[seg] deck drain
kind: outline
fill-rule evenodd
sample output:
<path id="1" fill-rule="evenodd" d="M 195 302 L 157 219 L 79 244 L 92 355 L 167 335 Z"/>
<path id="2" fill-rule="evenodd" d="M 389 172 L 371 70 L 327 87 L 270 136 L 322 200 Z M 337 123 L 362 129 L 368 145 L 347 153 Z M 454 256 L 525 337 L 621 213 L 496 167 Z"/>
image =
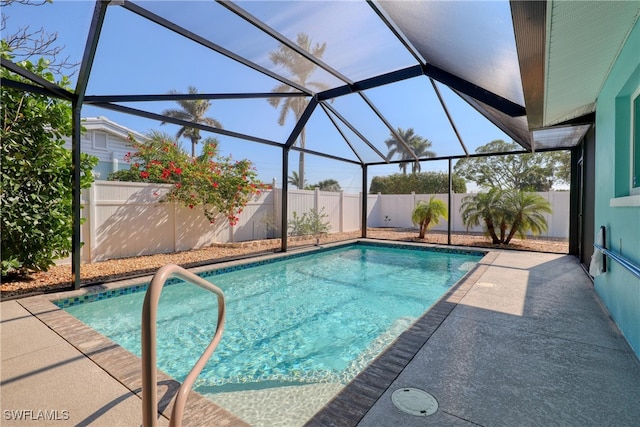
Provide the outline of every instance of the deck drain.
<path id="1" fill-rule="evenodd" d="M 430 394 L 422 390 L 414 388 L 402 388 L 393 392 L 391 398 L 394 405 L 402 411 L 408 414 L 416 416 L 428 416 L 434 414 L 438 408 L 437 400 Z"/>

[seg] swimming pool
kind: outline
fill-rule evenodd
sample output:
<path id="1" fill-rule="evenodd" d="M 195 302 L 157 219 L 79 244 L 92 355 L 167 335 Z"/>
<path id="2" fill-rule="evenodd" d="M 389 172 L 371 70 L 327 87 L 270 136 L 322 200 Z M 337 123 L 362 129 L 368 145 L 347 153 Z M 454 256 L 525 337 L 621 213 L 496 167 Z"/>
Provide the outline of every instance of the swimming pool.
<path id="1" fill-rule="evenodd" d="M 470 251 L 432 250 L 360 243 L 321 251 L 310 255 L 290 256 L 280 260 L 210 271 L 201 275 L 223 289 L 227 300 L 227 319 L 223 340 L 195 384 L 195 389 L 204 394 L 264 389 L 307 384 L 346 384 L 478 262 L 483 253 Z M 163 291 L 158 312 L 158 367 L 181 382 L 207 345 L 215 329 L 216 299 L 198 287 L 176 280 Z M 140 315 L 144 293 L 144 285 L 132 290 L 124 290 L 125 295 L 67 307 L 66 311 L 134 353 L 140 356 Z"/>

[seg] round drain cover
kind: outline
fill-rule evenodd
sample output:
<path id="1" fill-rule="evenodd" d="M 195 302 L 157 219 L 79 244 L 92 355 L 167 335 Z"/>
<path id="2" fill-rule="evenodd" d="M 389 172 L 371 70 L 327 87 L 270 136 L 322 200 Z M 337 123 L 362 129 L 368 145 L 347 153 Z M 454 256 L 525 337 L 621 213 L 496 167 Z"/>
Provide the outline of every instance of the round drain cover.
<path id="1" fill-rule="evenodd" d="M 403 412 L 416 416 L 428 416 L 433 414 L 437 411 L 438 405 L 437 400 L 430 394 L 422 390 L 414 388 L 402 388 L 393 392 L 391 397 L 394 405 Z"/>

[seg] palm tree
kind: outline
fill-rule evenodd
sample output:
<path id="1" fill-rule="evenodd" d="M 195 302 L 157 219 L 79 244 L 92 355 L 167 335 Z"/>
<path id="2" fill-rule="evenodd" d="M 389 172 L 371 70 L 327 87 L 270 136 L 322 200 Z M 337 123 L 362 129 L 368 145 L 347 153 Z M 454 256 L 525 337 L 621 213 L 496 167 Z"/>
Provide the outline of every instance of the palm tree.
<path id="1" fill-rule="evenodd" d="M 468 228 L 484 222 L 487 232 L 491 236 L 493 244 L 509 244 L 514 235 L 518 235 L 523 238 L 529 230 L 535 236 L 547 230 L 547 222 L 543 215 L 552 213 L 551 205 L 546 199 L 534 193 L 514 190 L 507 191 L 494 188 L 487 193 L 482 193 L 472 196 L 468 196 L 463 199 L 461 208 L 463 221 Z M 501 236 L 496 235 L 498 229 Z"/>
<path id="2" fill-rule="evenodd" d="M 281 44 L 276 51 L 270 52 L 269 56 L 274 65 L 279 65 L 290 72 L 292 81 L 303 87 L 311 88 L 318 92 L 329 88 L 326 84 L 309 80 L 316 67 L 313 63 L 286 46 Z M 307 100 L 303 97 L 289 97 L 285 98 L 269 98 L 268 101 L 274 108 L 278 108 L 282 101 L 278 122 L 283 127 L 289 112 L 293 113 L 297 121 L 300 119 L 307 105 Z M 321 58 L 326 48 L 326 43 L 312 45 L 311 40 L 307 34 L 299 33 L 296 40 L 297 45 L 317 58 Z M 275 93 L 296 93 L 299 91 L 285 83 L 281 83 L 271 91 Z M 299 166 L 298 175 L 300 183 L 304 183 L 304 151 L 299 153 Z M 304 149 L 306 136 L 304 127 L 299 135 L 299 148 Z"/>
<path id="3" fill-rule="evenodd" d="M 534 235 L 538 235 L 547 230 L 547 223 L 543 213 L 552 214 L 552 209 L 550 203 L 542 197 L 534 193 L 520 191 L 515 192 L 511 192 L 506 196 L 505 205 L 509 212 L 511 229 L 508 235 L 504 241 L 505 245 L 509 243 L 514 235 L 517 234 L 523 238 L 528 230 Z"/>
<path id="4" fill-rule="evenodd" d="M 304 188 L 304 184 L 299 178 L 299 176 L 297 172 L 293 171 L 291 175 L 288 178 L 288 183 L 294 185 L 299 189 L 303 189 Z"/>
<path id="5" fill-rule="evenodd" d="M 501 204 L 503 191 L 494 188 L 487 193 L 480 193 L 463 198 L 461 206 L 461 214 L 463 222 L 468 229 L 484 223 L 487 233 L 491 238 L 493 244 L 501 243 L 503 239 L 498 238 L 496 231 L 496 226 L 500 231 L 506 223 L 504 219 L 504 211 Z"/>
<path id="6" fill-rule="evenodd" d="M 424 158 L 435 157 L 435 152 L 429 150 L 432 144 L 428 139 L 415 134 L 414 129 L 410 128 L 405 131 L 401 128 L 397 128 L 397 133 L 400 137 L 414 153 L 419 158 Z M 389 150 L 388 155 L 389 159 L 398 154 L 402 160 L 407 160 L 407 163 L 400 163 L 399 167 L 405 175 L 408 161 L 412 161 L 412 174 L 420 172 L 421 168 L 420 164 L 405 148 L 393 133 L 385 142 Z"/>
<path id="7" fill-rule="evenodd" d="M 215 119 L 205 116 L 212 103 L 208 100 L 198 99 L 196 100 L 180 100 L 176 101 L 181 107 L 181 109 L 168 109 L 163 111 L 162 114 L 169 117 L 199 124 L 202 124 L 222 129 L 221 123 Z M 196 145 L 201 138 L 199 129 L 187 126 L 182 126 L 176 134 L 176 138 L 184 137 L 190 139 L 192 144 L 192 157 L 195 157 L 195 149 Z M 188 94 L 198 94 L 197 88 L 189 85 L 188 90 Z M 179 92 L 172 90 L 169 94 L 178 94 Z M 162 122 L 162 125 L 168 122 Z"/>
<path id="8" fill-rule="evenodd" d="M 448 212 L 446 204 L 442 201 L 434 197 L 436 196 L 431 196 L 429 202 L 421 201 L 417 204 L 412 213 L 412 221 L 415 225 L 419 225 L 419 238 L 423 239 L 428 228 L 432 225 L 437 225 L 440 221 L 441 218 L 447 219 Z"/>

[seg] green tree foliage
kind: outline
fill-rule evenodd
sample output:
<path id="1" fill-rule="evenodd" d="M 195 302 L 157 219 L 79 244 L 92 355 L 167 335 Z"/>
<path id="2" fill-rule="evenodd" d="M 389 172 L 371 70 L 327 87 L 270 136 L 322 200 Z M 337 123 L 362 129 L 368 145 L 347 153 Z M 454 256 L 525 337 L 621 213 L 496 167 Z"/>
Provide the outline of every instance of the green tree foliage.
<path id="1" fill-rule="evenodd" d="M 205 217 L 213 224 L 220 214 L 224 215 L 232 226 L 237 224 L 239 215 L 251 198 L 270 188 L 258 180 L 256 171 L 248 160 L 235 161 L 230 157 L 219 156 L 217 150 L 217 141 L 213 138 L 205 139 L 203 146 L 203 154 L 195 159 L 188 156 L 170 136 L 153 131 L 149 136 L 149 141 L 141 143 L 130 137 L 135 152 L 127 154 L 125 160 L 131 163 L 130 169 L 119 171 L 109 176 L 109 180 L 174 184 L 171 190 L 166 196 L 166 200 L 173 201 L 192 209 L 202 206 Z"/>
<path id="2" fill-rule="evenodd" d="M 274 65 L 280 66 L 289 72 L 291 80 L 303 87 L 311 88 L 318 92 L 329 89 L 325 83 L 318 81 L 310 80 L 313 73 L 318 66 L 282 43 L 276 51 L 270 52 L 269 57 Z M 281 107 L 278 121 L 279 125 L 283 126 L 289 113 L 293 113 L 296 121 L 300 119 L 308 103 L 306 97 L 292 96 L 284 98 L 278 97 L 269 98 L 268 102 L 275 108 Z M 308 52 L 316 58 L 321 59 L 326 49 L 326 43 L 320 43 L 313 44 L 311 39 L 306 33 L 298 33 L 296 42 L 299 47 Z M 306 181 L 304 167 L 304 151 L 300 151 L 299 156 L 299 168 L 298 172 L 299 182 L 298 188 L 303 188 Z M 271 91 L 275 93 L 299 93 L 297 89 L 286 83 L 281 83 Z M 299 147 L 304 150 L 306 141 L 306 132 L 303 127 L 298 140 Z"/>
<path id="3" fill-rule="evenodd" d="M 1 93 L 1 184 L 0 202 L 2 207 L 1 228 L 2 277 L 10 273 L 25 274 L 30 270 L 47 270 L 59 258 L 68 256 L 71 250 L 72 224 L 72 156 L 70 151 L 64 148 L 63 137 L 72 135 L 71 105 L 65 101 L 2 86 Z M 24 61 L 18 65 L 64 88 L 70 87 L 67 77 L 55 83 L 53 75 L 48 69 L 48 61 L 42 59 L 35 63 Z M 94 180 L 91 171 L 97 163 L 97 158 L 82 154 L 81 159 L 81 188 L 88 188 Z M 1 67 L 0 76 L 14 80 L 25 81 Z M 8 46 L 2 41 L 3 57 L 10 58 Z"/>
<path id="4" fill-rule="evenodd" d="M 169 117 L 182 120 L 205 125 L 222 129 L 222 124 L 214 118 L 205 116 L 211 106 L 211 101 L 204 99 L 197 99 L 195 100 L 181 100 L 175 101 L 180 105 L 181 109 L 168 109 L 163 111 L 162 114 Z M 186 137 L 192 142 L 192 157 L 196 158 L 195 151 L 195 147 L 202 137 L 199 129 L 187 126 L 183 126 L 177 131 L 176 138 Z M 188 93 L 193 95 L 198 93 L 197 88 L 189 85 Z M 170 94 L 179 94 L 174 89 Z M 165 124 L 167 122 L 162 122 L 161 125 Z"/>
<path id="5" fill-rule="evenodd" d="M 506 190 L 511 189 L 527 191 L 549 191 L 555 182 L 562 182 L 567 183 L 569 179 L 569 169 L 565 166 L 569 165 L 570 157 L 569 152 L 555 152 L 551 153 L 541 153 L 511 154 L 495 156 L 464 158 L 459 160 L 454 167 L 454 171 L 466 180 L 475 182 L 481 187 L 489 189 L 496 188 Z M 476 149 L 476 153 L 492 153 L 516 151 L 522 148 L 515 143 L 508 143 L 502 140 L 495 140 Z"/>
<path id="6" fill-rule="evenodd" d="M 305 187 L 305 189 L 311 190 L 318 189 L 324 191 L 341 192 L 341 187 L 337 180 L 331 179 L 326 179 L 328 180 L 323 180 L 315 184 Z"/>
<path id="7" fill-rule="evenodd" d="M 400 137 L 418 158 L 426 158 L 435 157 L 435 153 L 429 150 L 432 144 L 430 140 L 415 134 L 413 127 L 406 130 L 398 127 L 397 133 Z M 392 132 L 391 137 L 384 141 L 389 150 L 388 157 L 392 158 L 397 155 L 403 160 L 407 160 L 407 162 L 399 163 L 399 167 L 403 174 L 406 174 L 407 165 L 411 162 L 412 174 L 420 172 L 421 168 L 420 163 L 416 161 L 412 154 L 406 150 L 404 146 L 396 137 Z"/>
<path id="8" fill-rule="evenodd" d="M 0 32 L 4 41 L 11 52 L 13 62 L 24 61 L 38 61 L 40 57 L 49 61 L 48 70 L 59 78 L 63 76 L 72 77 L 79 67 L 79 63 L 71 62 L 70 56 L 64 56 L 65 45 L 59 44 L 59 34 L 55 32 L 50 33 L 43 27 L 33 27 L 29 24 L 20 26 L 13 33 L 7 32 L 8 22 L 12 14 L 11 8 L 14 4 L 18 4 L 20 8 L 31 7 L 48 7 L 54 0 L 1 0 L 0 5 L 2 16 L 0 24 Z"/>
<path id="9" fill-rule="evenodd" d="M 419 201 L 412 213 L 412 221 L 414 224 L 419 226 L 419 238 L 423 239 L 427 230 L 432 226 L 437 225 L 440 221 L 440 219 L 447 219 L 448 214 L 447 205 L 442 201 L 436 198 L 432 195 L 428 202 L 426 201 Z"/>
<path id="10" fill-rule="evenodd" d="M 545 199 L 537 194 L 524 191 L 502 190 L 494 188 L 488 192 L 465 197 L 462 202 L 461 213 L 464 224 L 469 228 L 474 226 L 483 225 L 487 234 L 491 237 L 493 244 L 508 244 L 516 234 L 523 239 L 529 231 L 534 235 L 538 235 L 547 230 L 547 224 L 544 214 L 552 214 L 551 204 Z"/>
<path id="11" fill-rule="evenodd" d="M 558 151 L 554 152 L 546 153 L 545 155 L 551 158 L 550 162 L 553 163 L 554 171 L 554 176 L 555 182 L 566 184 L 570 184 L 571 176 L 571 154 L 567 151 Z"/>
<path id="12" fill-rule="evenodd" d="M 324 211 L 324 207 L 319 211 L 313 208 L 299 216 L 295 210 L 292 214 L 292 218 L 288 222 L 288 230 L 290 236 L 314 235 L 316 236 L 330 231 L 330 223 L 325 219 L 329 217 Z"/>
<path id="13" fill-rule="evenodd" d="M 420 194 L 437 194 L 448 193 L 448 174 L 435 172 L 426 172 L 406 175 L 402 174 L 394 174 L 389 176 L 373 178 L 369 193 L 374 194 L 378 193 L 385 194 L 409 194 L 413 192 Z M 466 193 L 466 187 L 465 180 L 459 176 L 453 174 L 452 179 L 452 189 L 454 193 Z"/>

